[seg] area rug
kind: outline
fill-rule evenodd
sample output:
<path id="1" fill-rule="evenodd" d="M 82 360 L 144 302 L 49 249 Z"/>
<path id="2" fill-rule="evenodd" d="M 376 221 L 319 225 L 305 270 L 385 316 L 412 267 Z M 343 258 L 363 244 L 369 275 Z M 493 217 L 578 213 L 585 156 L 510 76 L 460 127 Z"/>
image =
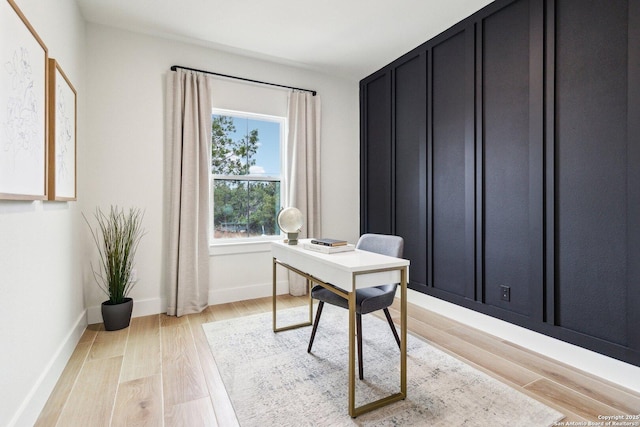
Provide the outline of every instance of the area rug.
<path id="1" fill-rule="evenodd" d="M 407 381 L 407 399 L 353 418 L 348 415 L 348 318 L 346 309 L 325 305 L 311 355 L 306 351 L 311 329 L 307 327 L 276 333 L 272 331 L 271 312 L 210 323 L 202 325 L 241 427 L 365 426 L 549 426 L 563 418 L 562 414 L 511 388 L 434 347 L 418 337 L 408 334 Z M 399 350 L 387 322 L 367 314 L 363 319 L 364 381 L 356 380 L 356 406 L 399 391 Z M 304 321 L 308 313 L 308 306 L 278 311 L 278 326 Z"/>

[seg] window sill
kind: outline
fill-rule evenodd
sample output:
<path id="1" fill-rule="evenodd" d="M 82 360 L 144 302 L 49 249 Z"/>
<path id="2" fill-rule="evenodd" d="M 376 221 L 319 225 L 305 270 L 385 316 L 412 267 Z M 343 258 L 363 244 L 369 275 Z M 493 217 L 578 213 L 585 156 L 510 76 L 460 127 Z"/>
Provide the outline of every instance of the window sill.
<path id="1" fill-rule="evenodd" d="M 274 236 L 272 237 L 267 237 L 254 240 L 252 239 L 239 239 L 235 241 L 227 242 L 223 242 L 217 241 L 209 245 L 209 256 L 216 256 L 242 254 L 266 252 L 271 251 L 271 242 L 282 240 L 282 236 Z"/>

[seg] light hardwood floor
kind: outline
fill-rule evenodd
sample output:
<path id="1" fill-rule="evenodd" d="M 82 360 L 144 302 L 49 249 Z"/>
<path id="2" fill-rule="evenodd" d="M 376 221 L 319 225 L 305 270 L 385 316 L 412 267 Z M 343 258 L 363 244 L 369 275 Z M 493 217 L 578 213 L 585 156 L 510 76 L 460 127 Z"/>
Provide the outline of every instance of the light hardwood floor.
<path id="1" fill-rule="evenodd" d="M 133 318 L 129 328 L 119 331 L 106 332 L 100 324 L 89 326 L 83 335 L 38 420 L 36 426 L 123 426 L 127 425 L 168 426 L 238 426 L 236 418 L 211 354 L 201 324 L 209 322 L 248 315 L 271 310 L 271 297 L 207 307 L 204 312 L 179 318 L 160 315 Z M 409 305 L 409 330 L 434 345 L 512 387 L 558 410 L 567 416 L 564 421 L 599 422 L 598 415 L 640 414 L 640 394 L 623 389 L 608 382 L 416 306 Z M 307 299 L 283 296 L 278 299 L 279 308 L 306 304 Z M 392 310 L 393 318 L 398 321 L 398 310 Z"/>

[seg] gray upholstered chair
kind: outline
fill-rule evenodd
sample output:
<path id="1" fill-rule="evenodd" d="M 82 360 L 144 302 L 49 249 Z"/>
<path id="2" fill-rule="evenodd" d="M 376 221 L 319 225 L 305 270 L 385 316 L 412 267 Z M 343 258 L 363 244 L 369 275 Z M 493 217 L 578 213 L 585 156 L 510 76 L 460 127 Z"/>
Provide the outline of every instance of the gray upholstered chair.
<path id="1" fill-rule="evenodd" d="M 356 290 L 356 326 L 359 374 L 359 378 L 363 380 L 362 343 L 362 315 L 379 310 L 383 310 L 398 345 L 400 348 L 400 339 L 387 308 L 392 304 L 398 283 L 360 289 Z M 357 249 L 373 252 L 395 257 L 402 257 L 403 249 L 403 238 L 398 236 L 375 234 L 363 234 L 356 245 Z M 311 352 L 312 347 L 323 308 L 325 303 L 348 309 L 348 300 L 318 285 L 311 290 L 312 298 L 319 300 L 317 311 L 307 352 Z"/>

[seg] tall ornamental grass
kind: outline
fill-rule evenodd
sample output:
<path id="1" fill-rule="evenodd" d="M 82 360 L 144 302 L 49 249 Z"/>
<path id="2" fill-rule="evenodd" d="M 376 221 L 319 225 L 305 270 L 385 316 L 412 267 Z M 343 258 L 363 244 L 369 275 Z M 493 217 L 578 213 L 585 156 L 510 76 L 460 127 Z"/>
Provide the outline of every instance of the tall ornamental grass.
<path id="1" fill-rule="evenodd" d="M 108 296 L 110 304 L 121 304 L 138 281 L 131 278 L 136 252 L 140 241 L 145 232 L 142 228 L 142 220 L 145 214 L 139 209 L 131 207 L 127 213 L 116 206 L 111 206 L 109 213 L 105 214 L 100 208 L 96 209 L 94 216 L 98 224 L 95 230 L 83 214 L 85 220 L 91 231 L 92 236 L 98 250 L 100 259 L 100 268 L 96 269 L 91 262 L 91 267 L 95 281 L 104 293 Z"/>

